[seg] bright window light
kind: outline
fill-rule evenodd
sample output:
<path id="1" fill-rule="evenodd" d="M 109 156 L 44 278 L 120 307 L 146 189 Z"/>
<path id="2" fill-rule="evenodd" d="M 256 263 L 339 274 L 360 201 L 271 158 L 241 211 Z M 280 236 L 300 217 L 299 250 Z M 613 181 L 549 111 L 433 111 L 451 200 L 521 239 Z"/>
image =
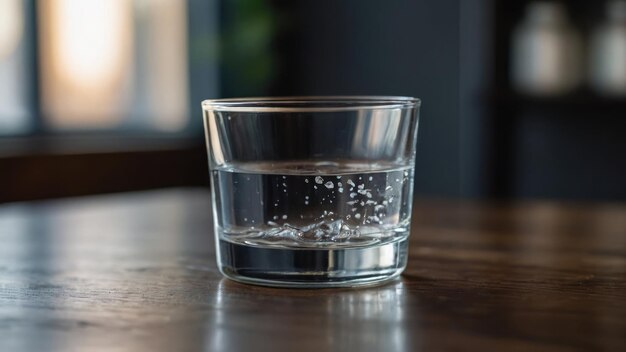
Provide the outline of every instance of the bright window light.
<path id="1" fill-rule="evenodd" d="M 41 77 L 42 109 L 45 120 L 52 129 L 115 129 L 134 128 L 167 131 L 183 130 L 187 123 L 187 99 L 188 95 L 186 2 L 177 0 L 47 0 L 38 2 Z"/>

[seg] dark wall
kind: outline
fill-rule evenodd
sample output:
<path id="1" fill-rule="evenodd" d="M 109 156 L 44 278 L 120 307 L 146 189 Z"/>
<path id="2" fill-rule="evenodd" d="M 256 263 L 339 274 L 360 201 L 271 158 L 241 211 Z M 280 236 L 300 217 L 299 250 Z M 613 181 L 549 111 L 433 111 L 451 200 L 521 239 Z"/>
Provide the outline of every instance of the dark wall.
<path id="1" fill-rule="evenodd" d="M 489 195 L 494 175 L 498 173 L 493 164 L 493 127 L 489 118 L 490 110 L 486 99 L 493 78 L 492 35 L 493 2 L 498 0 L 462 0 L 460 4 L 459 82 L 460 158 L 460 174 L 461 193 L 463 197 L 474 198 L 480 198 Z"/>
<path id="2" fill-rule="evenodd" d="M 582 104 L 570 106 L 551 106 L 543 107 L 527 106 L 521 109 L 515 122 L 514 149 L 514 160 L 513 198 L 547 198 L 585 200 L 626 200 L 626 112 L 619 113 L 610 111 L 607 106 L 595 104 L 591 105 Z"/>
<path id="3" fill-rule="evenodd" d="M 222 3 L 222 39 L 231 44 L 223 46 L 222 94 L 226 96 L 275 95 L 409 95 L 423 99 L 419 134 L 416 179 L 416 194 L 426 196 L 486 198 L 541 198 L 591 200 L 626 200 L 624 155 L 626 151 L 625 133 L 626 99 L 605 99 L 583 87 L 569 96 L 546 98 L 530 98 L 514 91 L 509 81 L 510 43 L 512 30 L 524 15 L 526 4 L 533 0 L 467 0 L 415 1 L 401 0 L 384 2 L 371 0 L 318 1 L 308 0 L 297 1 L 277 0 L 269 3 L 239 0 Z M 566 3 L 576 26 L 587 34 L 603 16 L 601 2 L 573 0 Z"/>
<path id="4" fill-rule="evenodd" d="M 415 96 L 423 100 L 420 125 L 416 174 L 416 194 L 435 196 L 456 196 L 460 194 L 459 125 L 459 2 L 450 0 L 436 1 L 312 1 L 308 0 L 283 5 L 283 14 L 287 13 L 284 33 L 278 45 L 281 72 L 271 94 L 278 95 L 401 95 Z"/>

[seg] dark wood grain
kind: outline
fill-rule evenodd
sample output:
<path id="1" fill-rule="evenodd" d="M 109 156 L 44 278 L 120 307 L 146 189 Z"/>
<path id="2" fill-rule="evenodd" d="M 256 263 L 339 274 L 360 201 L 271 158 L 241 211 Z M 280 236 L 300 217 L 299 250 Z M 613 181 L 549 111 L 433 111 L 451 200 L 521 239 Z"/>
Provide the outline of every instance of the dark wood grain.
<path id="1" fill-rule="evenodd" d="M 402 279 L 381 287 L 358 289 L 299 290 L 265 288 L 238 284 L 222 278 L 215 267 L 208 191 L 201 189 L 182 189 L 30 203 L 7 204 L 0 207 L 0 351 L 187 351 L 210 350 L 382 351 L 451 350 L 502 351 L 626 351 L 626 206 L 614 204 L 559 204 L 538 202 L 514 204 L 484 204 L 449 202 L 420 202 L 415 205 L 409 265 Z"/>

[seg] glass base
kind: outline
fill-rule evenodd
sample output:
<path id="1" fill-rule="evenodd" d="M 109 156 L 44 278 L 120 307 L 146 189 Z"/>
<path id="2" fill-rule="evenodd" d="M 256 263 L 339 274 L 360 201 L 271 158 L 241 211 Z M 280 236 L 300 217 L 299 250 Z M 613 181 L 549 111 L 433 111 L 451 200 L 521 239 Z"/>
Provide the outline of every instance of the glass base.
<path id="1" fill-rule="evenodd" d="M 404 237 L 398 240 L 375 246 L 352 248 L 328 249 L 273 248 L 243 245 L 219 239 L 218 268 L 228 278 L 245 283 L 278 287 L 322 288 L 335 287 L 350 287 L 374 285 L 385 283 L 398 277 L 406 267 L 407 257 L 408 238 Z"/>

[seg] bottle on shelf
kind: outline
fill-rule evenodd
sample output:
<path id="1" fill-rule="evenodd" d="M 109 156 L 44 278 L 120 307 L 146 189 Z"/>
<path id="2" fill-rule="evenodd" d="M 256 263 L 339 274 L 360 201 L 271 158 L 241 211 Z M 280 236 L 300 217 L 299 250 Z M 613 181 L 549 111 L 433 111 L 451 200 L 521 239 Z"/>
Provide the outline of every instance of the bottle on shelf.
<path id="1" fill-rule="evenodd" d="M 524 20 L 514 29 L 511 51 L 511 79 L 513 87 L 519 92 L 532 95 L 549 96 L 563 94 L 573 90 L 579 86 L 583 78 L 581 40 L 580 36 L 576 30 L 570 23 L 564 5 L 558 2 L 548 1 L 529 2 Z"/>
<path id="2" fill-rule="evenodd" d="M 620 0 L 615 0 L 607 2 L 607 20 L 596 28 L 591 39 L 590 66 L 589 70 L 590 74 L 589 80 L 592 87 L 601 94 L 612 96 L 626 96 L 626 1 Z"/>

